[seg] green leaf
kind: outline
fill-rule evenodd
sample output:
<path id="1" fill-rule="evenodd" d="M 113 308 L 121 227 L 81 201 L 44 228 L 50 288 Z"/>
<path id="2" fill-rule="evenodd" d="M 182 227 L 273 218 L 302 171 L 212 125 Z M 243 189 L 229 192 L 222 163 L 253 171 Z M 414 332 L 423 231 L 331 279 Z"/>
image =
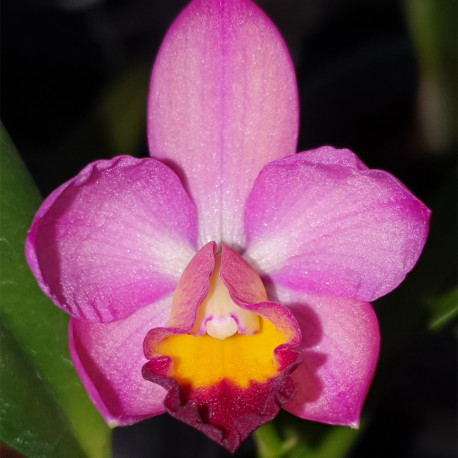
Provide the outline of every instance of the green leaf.
<path id="1" fill-rule="evenodd" d="M 256 430 L 253 435 L 258 452 L 259 458 L 280 458 L 285 457 L 287 453 L 297 444 L 297 440 L 282 440 L 273 423 L 271 422 L 263 425 Z"/>
<path id="2" fill-rule="evenodd" d="M 421 91 L 419 116 L 422 123 L 422 135 L 429 143 L 429 147 L 439 151 L 454 148 L 456 144 L 456 134 L 457 112 L 456 100 L 457 92 L 457 28 L 456 24 L 457 10 L 457 2 L 448 0 L 404 0 L 407 21 L 415 48 L 421 71 Z"/>
<path id="3" fill-rule="evenodd" d="M 430 301 L 429 308 L 430 314 L 429 325 L 429 329 L 435 331 L 442 329 L 447 324 L 455 317 L 458 315 L 458 288 L 456 286 L 441 296 Z"/>
<path id="4" fill-rule="evenodd" d="M 22 350 L 20 345 L 6 328 L 0 322 L 0 343 L 1 347 L 0 368 L 2 375 L 0 399 L 1 412 L 0 421 L 0 427 L 2 439 L 14 448 L 31 456 L 52 456 L 79 457 L 85 456 L 75 437 L 67 420 L 60 409 L 46 383 L 38 377 L 33 363 Z"/>
<path id="5" fill-rule="evenodd" d="M 298 437 L 298 442 L 297 446 L 293 448 L 287 458 L 300 458 L 304 457 L 311 458 L 342 458 L 348 455 L 356 440 L 359 436 L 359 431 L 348 427 L 319 425 L 321 434 L 318 436 L 321 438 L 319 442 L 315 442 L 310 436 L 304 436 Z"/>
<path id="6" fill-rule="evenodd" d="M 282 411 L 275 420 L 262 426 L 255 431 L 254 438 L 259 458 L 326 458 L 330 457 L 337 458 L 346 457 L 360 435 L 361 431 L 347 427 L 325 425 L 300 419 Z"/>
<path id="7" fill-rule="evenodd" d="M 39 289 L 34 278 L 29 270 L 24 257 L 24 244 L 27 230 L 41 200 L 37 189 L 4 129 L 0 123 L 0 248 L 1 262 L 0 281 L 1 360 L 0 399 L 0 440 L 30 457 L 85 457 L 103 458 L 111 455 L 111 433 L 89 400 L 74 370 L 68 351 L 67 336 L 68 316 L 52 304 Z"/>
<path id="8" fill-rule="evenodd" d="M 127 154 L 135 155 L 141 145 L 146 128 L 145 123 L 145 100 L 147 99 L 150 70 L 148 66 L 138 64 L 130 66 L 128 70 L 120 74 L 104 91 L 97 104 L 97 118 L 100 122 L 108 143 L 110 154 L 115 155 Z"/>

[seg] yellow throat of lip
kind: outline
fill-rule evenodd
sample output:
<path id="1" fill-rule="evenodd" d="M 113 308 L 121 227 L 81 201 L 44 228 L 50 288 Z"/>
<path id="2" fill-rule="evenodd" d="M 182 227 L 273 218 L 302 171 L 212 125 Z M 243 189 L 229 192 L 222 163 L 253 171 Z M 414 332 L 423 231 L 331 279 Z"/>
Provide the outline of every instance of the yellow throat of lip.
<path id="1" fill-rule="evenodd" d="M 287 336 L 270 322 L 256 314 L 242 308 L 233 302 L 226 287 L 220 277 L 221 256 L 217 254 L 215 258 L 215 267 L 210 277 L 209 292 L 199 307 L 194 326 L 190 334 L 180 335 L 170 335 L 160 342 L 156 349 L 157 353 L 171 357 L 173 361 L 169 370 L 169 376 L 174 378 L 181 385 L 189 385 L 193 388 L 206 387 L 217 384 L 223 379 L 229 380 L 243 388 L 248 387 L 251 381 L 262 383 L 279 373 L 273 355 L 275 348 L 287 341 Z M 261 293 L 267 301 L 265 290 Z"/>
<path id="2" fill-rule="evenodd" d="M 243 388 L 248 387 L 251 381 L 262 383 L 279 373 L 273 355 L 274 349 L 287 341 L 287 336 L 266 319 L 259 317 L 259 329 L 257 333 L 252 335 L 245 335 L 237 333 L 224 339 L 215 338 L 209 335 L 195 336 L 187 334 L 183 335 L 170 335 L 157 345 L 156 351 L 160 354 L 171 357 L 173 361 L 168 375 L 173 378 L 182 386 L 189 385 L 193 388 L 206 387 L 217 384 L 223 379 L 228 380 Z"/>

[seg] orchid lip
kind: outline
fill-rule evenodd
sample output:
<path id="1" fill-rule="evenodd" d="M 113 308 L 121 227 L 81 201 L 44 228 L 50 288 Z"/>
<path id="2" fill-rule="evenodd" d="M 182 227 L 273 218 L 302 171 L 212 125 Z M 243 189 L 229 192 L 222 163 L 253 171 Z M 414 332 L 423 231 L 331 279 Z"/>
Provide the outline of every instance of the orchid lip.
<path id="1" fill-rule="evenodd" d="M 210 242 L 201 248 L 186 267 L 179 281 L 173 298 L 172 311 L 167 327 L 151 329 L 144 340 L 144 353 L 148 361 L 143 368 L 142 374 L 145 379 L 163 387 L 168 391 L 164 401 L 164 406 L 170 415 L 198 429 L 233 453 L 242 441 L 257 427 L 273 419 L 281 406 L 293 400 L 296 389 L 291 373 L 301 364 L 301 357 L 294 349 L 302 341 L 298 323 L 288 310 L 278 303 L 268 301 L 266 290 L 258 274 L 239 254 L 223 243 L 220 253 L 216 254 L 216 242 Z"/>

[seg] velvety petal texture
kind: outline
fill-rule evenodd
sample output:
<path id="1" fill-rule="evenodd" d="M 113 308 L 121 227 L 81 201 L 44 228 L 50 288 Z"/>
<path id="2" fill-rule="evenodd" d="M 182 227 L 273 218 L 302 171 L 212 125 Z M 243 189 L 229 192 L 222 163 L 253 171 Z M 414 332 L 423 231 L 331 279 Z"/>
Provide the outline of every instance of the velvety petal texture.
<path id="1" fill-rule="evenodd" d="M 191 335 L 203 294 L 212 293 L 207 272 L 204 277 L 205 281 L 194 277 L 192 273 L 204 266 L 210 265 L 209 248 L 212 244 L 208 244 L 199 251 L 185 270 L 178 287 L 179 295 L 173 303 L 174 310 L 168 328 L 157 328 L 150 331 L 145 340 L 145 355 L 150 361 L 144 366 L 143 375 L 146 379 L 161 385 L 168 390 L 164 404 L 169 414 L 193 426 L 232 452 L 237 449 L 241 441 L 259 426 L 275 417 L 281 405 L 290 402 L 293 398 L 295 388 L 291 374 L 300 362 L 299 353 L 290 350 L 300 343 L 300 328 L 289 310 L 276 303 L 268 302 L 264 286 L 255 271 L 235 252 L 227 246 L 222 245 L 220 276 L 237 306 L 259 315 L 260 325 L 257 333 L 249 335 L 237 334 L 221 339 L 205 335 Z M 193 295 L 182 295 L 184 289 Z"/>
<path id="2" fill-rule="evenodd" d="M 430 212 L 404 185 L 387 172 L 367 169 L 350 150 L 337 150 L 331 147 L 325 147 L 274 161 L 265 166 L 256 181 L 245 208 L 245 227 L 247 235 L 247 250 L 243 255 L 277 284 L 312 294 L 371 301 L 389 292 L 397 286 L 416 263 L 426 241 Z"/>
<path id="3" fill-rule="evenodd" d="M 108 425 L 112 426 L 125 426 L 165 412 L 163 402 L 167 391 L 160 386 L 145 380 L 142 376 L 142 367 L 147 361 L 143 353 L 143 338 L 151 328 L 165 326 L 169 318 L 172 300 L 170 296 L 162 300 L 138 310 L 125 319 L 107 323 L 97 323 L 71 318 L 69 326 L 69 343 L 70 353 L 76 370 L 90 398 Z"/>
<path id="4" fill-rule="evenodd" d="M 195 207 L 182 187 L 176 175 L 162 163 L 152 158 L 140 159 L 125 156 L 91 163 L 77 176 L 60 187 L 47 198 L 37 213 L 28 234 L 26 245 L 26 258 L 43 291 L 58 306 L 74 317 L 101 322 L 107 322 L 126 317 L 132 312 L 161 298 L 173 291 L 184 268 L 195 252 L 197 225 Z"/>
<path id="5" fill-rule="evenodd" d="M 298 129 L 298 112 L 297 91 L 293 66 L 282 38 L 274 26 L 261 10 L 249 0 L 193 0 L 171 26 L 160 49 L 153 70 L 148 105 L 148 136 L 151 155 L 164 161 L 178 173 L 197 206 L 199 217 L 199 246 L 212 240 L 236 247 L 244 245 L 243 218 L 243 206 L 255 179 L 264 164 L 270 161 L 295 152 Z"/>
<path id="6" fill-rule="evenodd" d="M 289 412 L 302 418 L 325 423 L 358 427 L 362 407 L 376 368 L 379 353 L 380 337 L 377 318 L 370 304 L 353 300 L 346 300 L 309 295 L 278 288 L 271 295 L 288 307 L 298 321 L 302 334 L 302 340 L 299 349 L 303 360 L 292 376 L 296 384 L 296 393 L 294 399 L 282 407 Z"/>

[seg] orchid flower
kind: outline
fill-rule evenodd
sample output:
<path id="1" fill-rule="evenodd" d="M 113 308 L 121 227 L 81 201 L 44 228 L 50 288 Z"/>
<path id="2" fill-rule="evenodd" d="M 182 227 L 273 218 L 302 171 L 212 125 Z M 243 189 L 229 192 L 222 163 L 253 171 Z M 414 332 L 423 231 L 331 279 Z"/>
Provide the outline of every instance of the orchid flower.
<path id="1" fill-rule="evenodd" d="M 427 237 L 430 211 L 391 174 L 369 169 L 350 151 L 326 147 L 295 154 L 298 129 L 298 97 L 293 67 L 283 40 L 269 19 L 249 0 L 193 0 L 169 29 L 153 67 L 148 105 L 149 158 L 117 157 L 92 163 L 48 196 L 33 220 L 26 243 L 26 258 L 43 292 L 69 315 L 69 347 L 74 366 L 95 407 L 110 426 L 128 425 L 165 412 L 197 428 L 231 452 L 258 426 L 273 419 L 281 407 L 300 418 L 357 428 L 361 409 L 375 370 L 379 351 L 379 328 L 370 302 L 393 290 L 415 265 Z"/>

